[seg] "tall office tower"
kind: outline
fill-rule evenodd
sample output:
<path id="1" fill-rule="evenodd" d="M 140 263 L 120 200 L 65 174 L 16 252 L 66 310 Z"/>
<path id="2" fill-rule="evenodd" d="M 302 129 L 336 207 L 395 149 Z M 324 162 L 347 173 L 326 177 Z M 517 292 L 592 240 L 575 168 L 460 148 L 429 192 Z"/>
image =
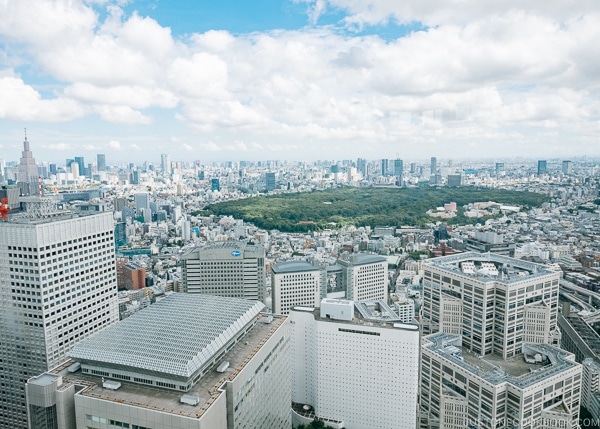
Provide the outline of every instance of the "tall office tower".
<path id="1" fill-rule="evenodd" d="M 72 174 L 73 179 L 78 179 L 80 175 L 80 173 L 79 164 L 76 162 L 72 162 L 70 165 L 70 167 Z"/>
<path id="2" fill-rule="evenodd" d="M 55 175 L 57 174 L 57 165 L 53 163 L 49 164 L 49 170 L 50 174 Z"/>
<path id="3" fill-rule="evenodd" d="M 171 165 L 170 156 L 167 154 L 161 154 L 161 169 L 164 174 L 170 174 L 171 172 Z"/>
<path id="4" fill-rule="evenodd" d="M 288 318 L 261 314 L 262 304 L 238 299 L 198 295 L 174 294 L 134 314 L 112 327 L 77 345 L 70 354 L 72 360 L 49 372 L 29 379 L 27 385 L 27 400 L 31 425 L 37 429 L 98 428 L 161 429 L 187 428 L 204 429 L 234 429 L 251 428 L 272 429 L 291 428 L 290 336 Z"/>
<path id="5" fill-rule="evenodd" d="M 578 428 L 582 371 L 581 365 L 577 364 L 573 354 L 547 344 L 524 344 L 519 355 L 509 360 L 505 360 L 496 355 L 482 356 L 471 352 L 461 344 L 461 337 L 440 332 L 424 337 L 421 351 L 420 428 L 451 429 L 476 428 L 480 429 L 517 428 L 529 429 Z"/>
<path id="6" fill-rule="evenodd" d="M 387 300 L 388 296 L 388 266 L 386 258 L 373 254 L 359 253 L 340 258 L 337 262 L 342 268 L 342 286 L 346 292 L 346 298 L 350 300 L 360 301 L 367 300 Z"/>
<path id="7" fill-rule="evenodd" d="M 220 183 L 219 178 L 212 178 L 211 181 L 211 190 L 214 191 L 220 191 Z"/>
<path id="8" fill-rule="evenodd" d="M 495 164 L 495 171 L 496 177 L 501 177 L 505 175 L 505 166 L 503 162 L 499 162 Z"/>
<path id="9" fill-rule="evenodd" d="M 417 324 L 401 323 L 384 301 L 355 303 L 351 301 L 326 299 L 321 302 L 320 309 L 297 307 L 290 314 L 293 357 L 292 368 L 292 406 L 294 423 L 306 423 L 315 418 L 324 419 L 328 427 L 354 429 L 416 428 L 417 419 L 417 404 L 419 361 L 419 329 Z"/>
<path id="10" fill-rule="evenodd" d="M 33 157 L 26 134 L 23 144 L 23 149 L 17 173 L 17 184 L 21 191 L 21 195 L 39 195 L 38 172 L 37 165 Z"/>
<path id="11" fill-rule="evenodd" d="M 431 160 L 430 167 L 431 175 L 435 175 L 436 174 L 438 170 L 437 163 L 437 158 L 432 156 L 430 162 Z"/>
<path id="12" fill-rule="evenodd" d="M 551 418 L 563 423 L 576 421 L 578 417 L 581 370 L 573 355 L 550 345 L 559 341 L 560 333 L 557 328 L 557 311 L 560 273 L 541 265 L 499 255 L 468 252 L 462 254 L 432 259 L 424 262 L 422 325 L 423 332 L 428 334 L 422 348 L 421 406 L 422 428 L 458 428 L 476 422 L 474 427 L 495 428 L 498 422 L 519 421 L 522 428 L 547 427 Z"/>
<path id="13" fill-rule="evenodd" d="M 265 175 L 266 189 L 267 191 L 271 191 L 275 189 L 276 189 L 276 182 L 275 173 L 273 172 L 267 172 Z"/>
<path id="14" fill-rule="evenodd" d="M 562 172 L 565 174 L 572 174 L 572 161 L 566 160 L 562 162 Z"/>
<path id="15" fill-rule="evenodd" d="M 97 164 L 98 172 L 105 172 L 106 170 L 106 158 L 105 154 L 97 154 Z"/>
<path id="16" fill-rule="evenodd" d="M 388 176 L 389 174 L 389 160 L 387 159 L 381 159 L 381 167 L 380 165 L 381 175 L 384 176 Z"/>
<path id="17" fill-rule="evenodd" d="M 271 285 L 272 303 L 273 314 L 288 314 L 292 308 L 297 306 L 318 307 L 322 296 L 326 293 L 325 287 L 326 275 L 326 270 L 303 261 L 279 262 L 272 267 Z"/>
<path id="18" fill-rule="evenodd" d="M 143 209 L 150 211 L 150 201 L 149 194 L 145 193 L 139 193 L 134 195 L 134 197 L 135 207 L 138 214 L 139 215 Z"/>
<path id="19" fill-rule="evenodd" d="M 0 363 L 0 428 L 27 428 L 25 396 L 25 383 L 28 378 L 54 367 L 65 360 L 67 352 L 79 341 L 118 321 L 118 308 L 112 212 L 83 216 L 52 210 L 49 198 L 26 197 L 27 212 L 10 217 L 8 221 L 0 222 Z"/>
<path id="20" fill-rule="evenodd" d="M 399 159 L 395 159 L 397 160 L 394 160 L 394 174 L 397 178 L 398 186 L 403 186 L 403 160 Z"/>
<path id="21" fill-rule="evenodd" d="M 539 175 L 546 174 L 547 172 L 547 161 L 545 160 L 538 160 L 537 173 Z"/>
<path id="22" fill-rule="evenodd" d="M 357 164 L 357 171 L 364 177 L 362 178 L 366 178 L 367 176 L 368 171 L 367 170 L 367 162 L 365 159 L 359 158 L 357 160 L 356 166 Z"/>
<path id="23" fill-rule="evenodd" d="M 438 171 L 437 161 L 437 157 L 431 157 L 431 162 L 430 171 L 431 169 L 430 182 L 429 180 L 430 185 L 441 185 L 442 182 L 441 175 Z"/>
<path id="24" fill-rule="evenodd" d="M 467 253 L 433 259 L 424 261 L 422 324 L 424 333 L 444 332 L 463 336 L 462 346 L 479 355 L 495 354 L 507 359 L 519 354 L 523 343 L 556 343 L 560 336 L 557 324 L 557 313 L 560 272 L 551 270 L 545 266 L 495 254 Z"/>
<path id="25" fill-rule="evenodd" d="M 198 246 L 187 251 L 182 257 L 182 275 L 185 292 L 224 296 L 263 301 L 265 292 L 266 273 L 265 256 L 265 251 L 262 246 L 252 245 L 242 242 L 216 242 L 202 247 Z"/>
<path id="26" fill-rule="evenodd" d="M 78 164 L 79 170 L 78 170 L 80 175 L 82 176 L 86 176 L 86 170 L 85 166 L 84 157 L 81 157 L 77 156 L 75 157 L 74 158 L 74 162 Z"/>

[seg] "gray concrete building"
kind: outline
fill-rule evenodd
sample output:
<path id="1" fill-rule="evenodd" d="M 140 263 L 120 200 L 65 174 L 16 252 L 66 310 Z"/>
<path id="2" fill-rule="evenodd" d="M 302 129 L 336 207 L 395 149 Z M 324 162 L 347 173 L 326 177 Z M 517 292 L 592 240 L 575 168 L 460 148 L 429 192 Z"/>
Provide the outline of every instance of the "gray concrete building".
<path id="1" fill-rule="evenodd" d="M 291 401 L 289 323 L 285 316 L 272 316 L 261 313 L 264 304 L 241 299 L 205 295 L 173 294 L 78 345 L 69 354 L 71 360 L 53 370 L 27 380 L 27 395 L 31 427 L 37 429 L 77 429 L 117 427 L 135 429 L 226 429 L 249 428 L 279 429 L 291 427 Z"/>
<path id="2" fill-rule="evenodd" d="M 225 242 L 217 242 L 191 249 L 182 256 L 182 271 L 184 291 L 190 293 L 198 293 L 232 297 L 263 301 L 265 292 L 266 272 L 264 247 L 257 245 L 253 245 L 238 241 L 229 241 Z"/>
<path id="3" fill-rule="evenodd" d="M 86 216 L 79 216 L 68 212 L 48 211 L 50 202 L 42 202 L 32 211 L 10 217 L 8 221 L 0 222 L 0 336 L 1 340 L 0 355 L 0 428 L 22 429 L 27 427 L 25 395 L 25 382 L 29 377 L 39 374 L 65 361 L 67 352 L 78 342 L 118 321 L 118 307 L 113 222 L 112 213 L 103 213 Z M 28 205 L 34 206 L 33 196 Z M 44 211 L 45 217 L 37 216 Z"/>

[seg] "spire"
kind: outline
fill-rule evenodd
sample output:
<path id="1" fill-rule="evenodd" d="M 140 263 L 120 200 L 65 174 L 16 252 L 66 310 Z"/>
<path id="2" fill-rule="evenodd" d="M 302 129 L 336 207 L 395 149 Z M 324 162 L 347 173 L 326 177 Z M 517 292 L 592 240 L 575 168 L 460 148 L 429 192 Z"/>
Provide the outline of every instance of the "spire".
<path id="1" fill-rule="evenodd" d="M 22 155 L 19 166 L 18 165 L 17 179 L 18 184 L 21 190 L 21 195 L 37 195 L 39 186 L 38 181 L 38 172 L 35 160 L 29 146 L 29 142 L 27 138 L 26 128 L 25 130 L 25 138 L 23 144 L 23 148 Z"/>
<path id="2" fill-rule="evenodd" d="M 24 152 L 30 152 L 29 143 L 27 139 L 27 131 L 25 127 L 24 129 L 24 143 L 23 141 L 24 148 Z"/>

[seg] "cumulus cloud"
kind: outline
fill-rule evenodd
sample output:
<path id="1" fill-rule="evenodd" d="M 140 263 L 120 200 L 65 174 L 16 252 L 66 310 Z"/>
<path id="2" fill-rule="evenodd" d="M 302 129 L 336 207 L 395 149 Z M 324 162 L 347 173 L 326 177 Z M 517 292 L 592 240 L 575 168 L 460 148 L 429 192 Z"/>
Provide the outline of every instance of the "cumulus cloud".
<path id="1" fill-rule="evenodd" d="M 569 131 L 569 141 L 593 141 L 600 133 L 597 119 L 600 89 L 600 3 L 592 0 L 536 4 L 513 0 L 504 2 L 451 0 L 443 3 L 433 0 L 306 0 L 307 16 L 314 25 L 294 31 L 282 30 L 236 34 L 218 29 L 178 39 L 157 20 L 134 13 L 127 15 L 118 0 L 0 1 L 0 36 L 11 49 L 0 49 L 0 58 L 8 64 L 27 64 L 54 83 L 51 90 L 43 91 L 22 74 L 4 72 L 0 77 L 0 118 L 13 120 L 68 121 L 90 115 L 110 123 L 144 127 L 155 131 L 175 117 L 192 137 L 171 139 L 186 151 L 200 149 L 207 152 L 256 153 L 264 150 L 301 152 L 303 145 L 314 144 L 314 153 L 342 148 L 343 153 L 377 150 L 400 141 L 412 150 L 425 142 L 454 145 L 461 139 L 478 147 L 480 141 L 563 139 L 564 134 L 547 134 L 560 128 Z M 358 30 L 370 26 L 392 26 L 399 23 L 420 29 L 395 39 L 363 34 Z M 344 31 L 334 26 L 318 27 L 320 16 L 334 9 L 345 16 L 342 24 L 356 32 Z M 96 13 L 98 7 L 104 8 L 108 14 Z M 201 140 L 200 144 L 180 143 Z"/>
<path id="2" fill-rule="evenodd" d="M 60 143 L 56 144 L 42 145 L 42 147 L 49 149 L 53 151 L 65 151 L 72 150 L 72 146 L 68 144 L 64 143 Z"/>
<path id="3" fill-rule="evenodd" d="M 120 142 L 116 140 L 112 140 L 107 143 L 108 148 L 109 148 L 113 150 L 122 150 L 122 146 Z"/>
<path id="4" fill-rule="evenodd" d="M 79 104 L 73 100 L 61 97 L 50 99 L 43 99 L 39 92 L 29 85 L 26 84 L 21 78 L 13 76 L 0 76 L 0 118 L 27 121 L 43 121 L 54 122 L 67 121 L 81 117 L 85 114 L 85 109 Z"/>
<path id="5" fill-rule="evenodd" d="M 140 112 L 128 106 L 122 105 L 118 106 L 102 105 L 92 105 L 92 110 L 102 118 L 110 122 L 129 124 L 149 124 L 152 120 Z"/>

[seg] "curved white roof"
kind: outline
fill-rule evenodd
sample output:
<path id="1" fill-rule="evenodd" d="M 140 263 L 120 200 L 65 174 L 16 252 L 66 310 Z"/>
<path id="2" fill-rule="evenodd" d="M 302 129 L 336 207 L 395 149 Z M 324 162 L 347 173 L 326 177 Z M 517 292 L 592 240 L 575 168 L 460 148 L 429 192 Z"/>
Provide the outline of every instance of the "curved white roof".
<path id="1" fill-rule="evenodd" d="M 122 321 L 77 344 L 68 354 L 72 359 L 105 364 L 114 365 L 186 377 L 190 377 L 254 318 L 258 315 L 265 305 L 259 302 L 233 298 L 195 294 L 173 294 L 158 303 L 154 304 Z"/>

